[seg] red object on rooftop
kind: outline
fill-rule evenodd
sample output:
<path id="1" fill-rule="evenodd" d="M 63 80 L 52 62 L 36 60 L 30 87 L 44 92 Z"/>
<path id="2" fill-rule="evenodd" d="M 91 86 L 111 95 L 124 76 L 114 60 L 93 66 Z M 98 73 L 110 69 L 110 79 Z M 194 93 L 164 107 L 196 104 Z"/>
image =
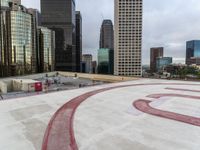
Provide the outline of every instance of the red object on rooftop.
<path id="1" fill-rule="evenodd" d="M 36 84 L 35 82 L 35 91 L 38 92 L 42 91 L 42 83 L 41 82 L 37 82 Z"/>

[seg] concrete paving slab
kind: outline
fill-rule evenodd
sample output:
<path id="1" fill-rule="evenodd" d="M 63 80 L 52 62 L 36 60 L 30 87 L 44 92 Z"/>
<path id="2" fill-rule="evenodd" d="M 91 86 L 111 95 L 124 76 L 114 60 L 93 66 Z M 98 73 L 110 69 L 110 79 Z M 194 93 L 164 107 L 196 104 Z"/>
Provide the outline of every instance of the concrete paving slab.
<path id="1" fill-rule="evenodd" d="M 200 120 L 200 95 L 199 91 L 200 83 L 196 82 L 173 81 L 141 79 L 139 80 L 103 85 L 75 90 L 58 92 L 49 94 L 15 99 L 0 102 L 0 149 L 11 150 L 62 150 L 143 150 L 199 150 L 200 144 L 200 125 L 197 124 Z M 139 109 L 132 104 L 142 99 L 149 101 L 151 109 L 142 105 Z M 174 94 L 182 95 L 182 97 L 172 96 L 166 96 L 159 98 L 153 98 L 148 96 L 155 94 Z M 189 122 L 180 121 L 179 114 L 189 118 Z M 170 119 L 172 112 L 176 119 Z M 163 118 L 162 113 L 170 115 Z M 155 116 L 155 109 L 160 111 Z M 190 121 L 195 118 L 194 122 Z"/>

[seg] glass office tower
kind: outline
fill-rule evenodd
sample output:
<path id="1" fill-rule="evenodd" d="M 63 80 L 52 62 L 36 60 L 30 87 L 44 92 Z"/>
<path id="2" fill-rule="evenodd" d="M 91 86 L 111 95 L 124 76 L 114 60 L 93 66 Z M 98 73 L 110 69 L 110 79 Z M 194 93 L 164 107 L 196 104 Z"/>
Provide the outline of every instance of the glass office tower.
<path id="1" fill-rule="evenodd" d="M 75 29 L 76 31 L 75 5 L 75 1 L 73 0 L 41 0 L 41 7 L 42 25 L 55 31 L 56 47 L 55 66 L 57 71 L 76 71 L 76 34 Z"/>
<path id="2" fill-rule="evenodd" d="M 39 62 L 38 64 L 39 72 L 49 72 L 54 71 L 55 55 L 55 35 L 54 31 L 51 30 L 47 28 L 43 27 L 39 27 L 38 31 L 39 41 L 39 45 L 38 62 Z"/>
<path id="3" fill-rule="evenodd" d="M 28 13 L 26 8 L 21 5 L 19 0 L 18 0 L 14 2 L 16 3 L 9 3 L 9 8 L 3 10 L 1 16 L 2 16 L 1 20 L 3 32 L 3 39 L 1 52 L 3 72 L 3 76 L 14 76 L 28 74 L 35 72 L 33 68 L 33 58 L 32 60 L 34 48 L 33 44 L 33 40 L 32 33 L 33 35 L 32 26 L 32 15 Z"/>
<path id="4" fill-rule="evenodd" d="M 157 71 L 156 62 L 158 57 L 161 58 L 159 57 L 163 57 L 164 53 L 164 48 L 162 47 L 153 47 L 155 48 L 151 48 L 150 51 L 150 68 L 152 73 L 156 72 Z"/>
<path id="5" fill-rule="evenodd" d="M 11 26 L 11 37 L 12 57 L 12 64 L 11 64 L 13 69 L 12 70 L 12 75 L 16 75 L 31 74 L 32 72 L 32 47 L 32 28 L 31 15 L 22 11 L 12 11 L 10 12 Z"/>
<path id="6" fill-rule="evenodd" d="M 3 7 L 9 7 L 9 2 L 12 2 L 16 4 L 21 4 L 21 0 L 0 0 L 1 4 L 0 2 L 2 8 Z"/>
<path id="7" fill-rule="evenodd" d="M 113 50 L 114 48 L 114 35 L 113 24 L 111 20 L 104 20 L 101 26 L 100 37 L 100 48 L 107 48 Z"/>
<path id="8" fill-rule="evenodd" d="M 1 4 L 0 2 L 2 8 L 3 7 L 8 7 L 9 6 L 8 3 L 9 2 L 12 0 L 1 0 Z"/>
<path id="9" fill-rule="evenodd" d="M 113 74 L 113 56 L 114 58 L 113 50 L 106 48 L 102 48 L 98 50 L 98 73 L 101 74 Z"/>
<path id="10" fill-rule="evenodd" d="M 191 41 L 187 41 L 186 46 L 186 63 L 187 65 L 191 65 L 193 61 L 190 60 L 193 59 L 191 60 L 200 58 L 200 40 L 193 40 Z"/>
<path id="11" fill-rule="evenodd" d="M 98 74 L 109 74 L 110 70 L 109 61 L 109 53 L 110 49 L 102 48 L 98 50 Z"/>
<path id="12" fill-rule="evenodd" d="M 82 18 L 81 13 L 80 11 L 76 11 L 76 72 L 80 72 L 81 70 L 82 52 Z"/>
<path id="13" fill-rule="evenodd" d="M 171 57 L 157 57 L 156 60 L 156 70 L 157 72 L 162 71 L 163 71 L 164 68 L 169 65 L 172 64 L 173 58 Z"/>

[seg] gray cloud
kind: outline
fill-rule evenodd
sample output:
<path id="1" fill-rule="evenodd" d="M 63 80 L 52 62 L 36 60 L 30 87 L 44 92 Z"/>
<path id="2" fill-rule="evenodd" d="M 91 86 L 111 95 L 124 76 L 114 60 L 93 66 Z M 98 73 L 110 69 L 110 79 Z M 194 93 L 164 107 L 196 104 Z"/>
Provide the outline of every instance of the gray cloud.
<path id="1" fill-rule="evenodd" d="M 143 63 L 145 64 L 149 63 L 149 51 L 150 47 L 159 46 L 165 46 L 165 55 L 174 57 L 182 60 L 185 56 L 185 41 L 195 39 L 200 39 L 200 21 L 199 17 L 200 11 L 200 0 L 169 0 L 165 1 L 157 0 L 144 0 L 144 8 L 143 39 Z M 81 11 L 83 19 L 83 47 L 84 53 L 91 53 L 95 56 L 99 45 L 99 36 L 101 23 L 103 19 L 113 19 L 114 13 L 114 0 L 76 0 L 76 9 Z M 22 0 L 24 5 L 31 7 L 39 8 L 39 0 Z"/>

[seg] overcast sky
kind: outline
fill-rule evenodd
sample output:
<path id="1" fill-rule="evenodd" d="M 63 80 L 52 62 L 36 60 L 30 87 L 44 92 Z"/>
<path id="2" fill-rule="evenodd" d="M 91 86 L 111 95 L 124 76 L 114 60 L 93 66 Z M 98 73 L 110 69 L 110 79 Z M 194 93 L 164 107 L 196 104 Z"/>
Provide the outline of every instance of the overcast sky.
<path id="1" fill-rule="evenodd" d="M 149 52 L 150 47 L 155 47 L 161 46 L 165 47 L 165 56 L 172 56 L 178 60 L 184 60 L 186 48 L 185 44 L 187 40 L 200 39 L 200 0 L 144 0 L 143 37 L 143 63 L 148 65 L 149 61 Z M 103 19 L 113 19 L 114 13 L 114 0 L 76 0 L 76 9 L 81 11 L 83 20 L 83 49 L 84 53 L 91 53 L 95 56 L 99 45 L 99 39 L 100 27 Z M 25 6 L 40 9 L 40 0 L 22 0 L 22 2 Z"/>

